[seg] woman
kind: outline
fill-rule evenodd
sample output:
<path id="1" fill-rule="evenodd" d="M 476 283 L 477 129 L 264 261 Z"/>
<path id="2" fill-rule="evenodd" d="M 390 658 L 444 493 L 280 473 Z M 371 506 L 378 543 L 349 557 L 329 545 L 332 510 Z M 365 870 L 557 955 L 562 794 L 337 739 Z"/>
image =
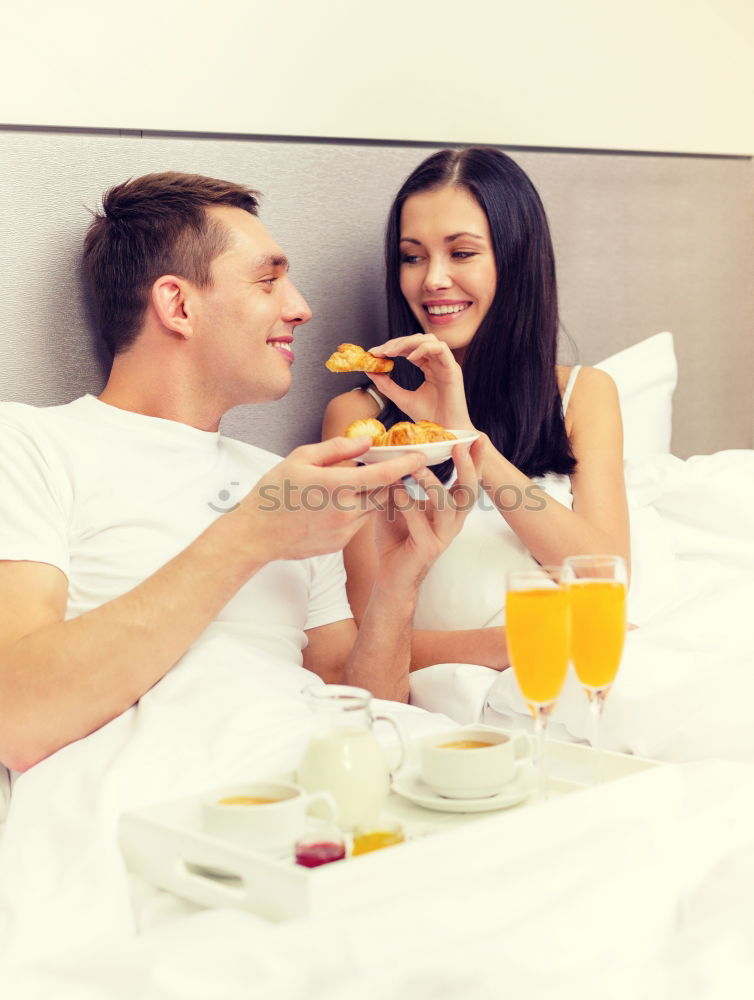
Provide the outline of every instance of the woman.
<path id="1" fill-rule="evenodd" d="M 389 215 L 386 238 L 388 321 L 394 338 L 371 351 L 397 360 L 392 375 L 369 375 L 375 386 L 344 393 L 327 404 L 322 435 L 335 436 L 357 417 L 377 416 L 387 426 L 404 419 L 431 419 L 448 428 L 481 430 L 483 504 L 469 515 L 463 530 L 425 579 L 415 620 L 411 669 L 439 662 L 474 662 L 501 669 L 508 665 L 501 618 L 506 571 L 521 566 L 559 563 L 567 554 L 611 552 L 629 558 L 629 529 L 622 460 L 622 429 L 617 390 L 610 376 L 596 369 L 557 365 L 558 318 L 554 255 L 544 208 L 530 180 L 511 158 L 491 147 L 439 151 L 417 167 L 401 187 Z M 372 585 L 376 563 L 370 534 L 362 530 L 345 551 L 349 596 L 357 621 L 362 614 Z M 440 478 L 448 479 L 452 469 L 441 467 Z"/>

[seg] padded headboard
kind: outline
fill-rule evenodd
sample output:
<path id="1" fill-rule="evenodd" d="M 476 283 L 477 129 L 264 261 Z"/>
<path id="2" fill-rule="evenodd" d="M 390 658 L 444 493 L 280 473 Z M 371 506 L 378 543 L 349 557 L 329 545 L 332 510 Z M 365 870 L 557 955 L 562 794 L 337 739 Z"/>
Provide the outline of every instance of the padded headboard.
<path id="1" fill-rule="evenodd" d="M 315 319 L 298 333 L 293 391 L 285 399 L 262 408 L 240 407 L 225 418 L 224 431 L 284 454 L 298 443 L 318 439 L 321 413 L 327 399 L 354 383 L 325 371 L 323 360 L 343 339 L 370 345 L 387 337 L 382 297 L 382 233 L 389 204 L 402 179 L 433 148 L 421 145 L 240 139 L 68 131 L 0 129 L 1 252 L 0 313 L 2 328 L 0 399 L 46 404 L 64 402 L 104 384 L 104 368 L 91 332 L 79 277 L 79 255 L 84 231 L 104 189 L 131 176 L 168 168 L 203 173 L 248 183 L 264 193 L 261 217 L 292 260 L 292 275 L 314 310 Z M 673 452 L 681 456 L 752 445 L 754 385 L 754 271 L 752 161 L 746 158 L 584 153 L 510 150 L 539 188 L 550 218 L 558 261 L 565 360 L 591 363 L 663 329 L 674 332 L 680 372 L 674 410 Z"/>

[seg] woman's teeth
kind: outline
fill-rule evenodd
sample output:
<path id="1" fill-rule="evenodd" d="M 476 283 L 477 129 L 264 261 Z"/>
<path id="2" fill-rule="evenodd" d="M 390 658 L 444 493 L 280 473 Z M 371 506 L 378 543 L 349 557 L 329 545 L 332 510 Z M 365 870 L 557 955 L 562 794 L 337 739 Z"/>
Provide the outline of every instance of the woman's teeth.
<path id="1" fill-rule="evenodd" d="M 469 307 L 469 303 L 465 303 L 463 304 L 440 306 L 424 306 L 430 315 L 445 315 L 462 311 Z"/>

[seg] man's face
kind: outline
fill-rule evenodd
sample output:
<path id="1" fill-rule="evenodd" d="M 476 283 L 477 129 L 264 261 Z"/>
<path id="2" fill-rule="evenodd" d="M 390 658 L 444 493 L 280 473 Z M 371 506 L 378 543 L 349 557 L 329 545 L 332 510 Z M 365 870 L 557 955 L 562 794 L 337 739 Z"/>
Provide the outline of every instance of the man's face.
<path id="1" fill-rule="evenodd" d="M 190 306 L 196 356 L 206 393 L 221 401 L 224 409 L 243 403 L 260 403 L 281 398 L 290 389 L 294 328 L 312 318 L 310 308 L 289 279 L 287 258 L 258 219 L 239 208 L 220 206 L 209 208 L 209 214 L 226 227 L 230 235 L 227 249 L 212 261 L 211 268 L 213 283 L 209 288 L 192 290 Z"/>

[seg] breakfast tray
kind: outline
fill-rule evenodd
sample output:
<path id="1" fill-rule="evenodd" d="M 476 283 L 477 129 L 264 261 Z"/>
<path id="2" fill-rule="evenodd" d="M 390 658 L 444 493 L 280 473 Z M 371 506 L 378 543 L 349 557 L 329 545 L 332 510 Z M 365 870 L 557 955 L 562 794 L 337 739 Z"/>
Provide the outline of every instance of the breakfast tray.
<path id="1" fill-rule="evenodd" d="M 452 871 L 468 878 L 488 870 L 491 862 L 499 858 L 502 845 L 531 837 L 532 810 L 557 810 L 558 799 L 592 785 L 595 771 L 595 752 L 585 745 L 551 741 L 548 748 L 548 801 L 540 801 L 533 793 L 517 804 L 494 812 L 462 813 L 441 812 L 420 807 L 392 791 L 380 818 L 401 822 L 407 841 L 388 848 L 311 869 L 296 865 L 292 858 L 280 860 L 263 855 L 204 832 L 201 819 L 201 803 L 208 793 L 174 800 L 121 815 L 118 840 L 129 870 L 160 888 L 205 907 L 240 907 L 273 921 L 331 913 L 397 895 L 410 888 L 429 887 L 437 884 L 438 872 Z M 610 752 L 599 753 L 602 784 L 630 778 L 658 766 L 656 761 Z M 589 793 L 599 796 L 602 785 L 589 788 Z"/>

